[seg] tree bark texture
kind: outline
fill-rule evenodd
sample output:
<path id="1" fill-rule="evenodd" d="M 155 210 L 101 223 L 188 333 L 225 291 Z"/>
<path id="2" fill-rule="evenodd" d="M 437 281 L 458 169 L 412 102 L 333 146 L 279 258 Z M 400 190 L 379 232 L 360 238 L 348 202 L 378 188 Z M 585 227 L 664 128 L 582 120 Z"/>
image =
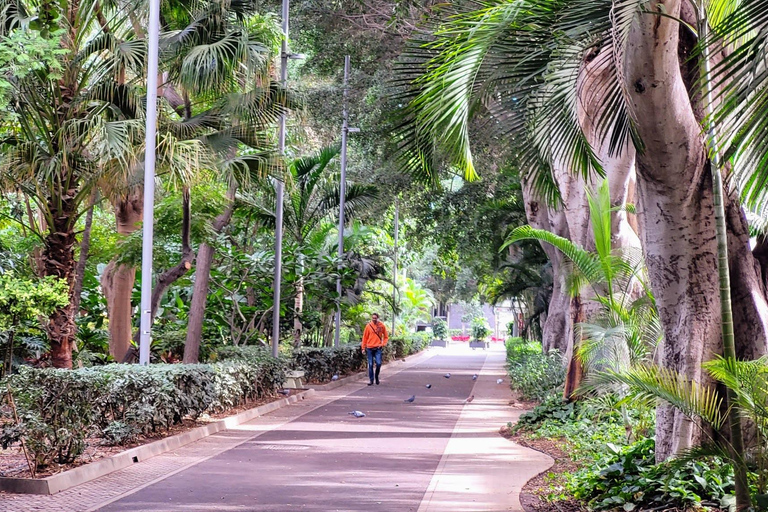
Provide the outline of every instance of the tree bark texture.
<path id="1" fill-rule="evenodd" d="M 183 363 L 197 363 L 199 359 L 199 350 L 202 338 L 202 331 L 209 288 L 210 272 L 215 250 L 213 246 L 204 241 L 199 245 L 196 264 L 192 299 L 190 307 L 189 319 L 183 358 Z M 234 209 L 236 187 L 233 183 L 229 188 L 226 196 L 228 204 L 223 212 L 213 222 L 213 231 L 218 234 L 227 226 L 231 219 Z"/>
<path id="2" fill-rule="evenodd" d="M 711 178 L 703 135 L 684 75 L 690 63 L 680 55 L 680 23 L 670 18 L 645 14 L 636 19 L 630 31 L 624 66 L 624 82 L 645 149 L 637 154 L 637 176 L 638 216 L 651 286 L 654 292 L 665 336 L 661 359 L 663 365 L 705 385 L 712 384 L 711 379 L 702 370 L 701 363 L 722 352 L 720 318 L 719 286 Z M 768 311 L 759 266 L 750 251 L 744 215 L 733 195 L 728 193 L 727 208 L 732 288 L 737 349 L 740 355 L 753 357 L 765 353 Z M 657 412 L 656 459 L 661 461 L 697 443 L 700 431 L 690 420 L 669 406 L 660 406 Z M 681 0 L 670 0 L 663 3 L 663 11 L 673 18 L 681 15 Z M 652 1 L 646 10 L 656 12 L 661 6 L 661 2 Z"/>
<path id="3" fill-rule="evenodd" d="M 59 202 L 60 208 L 53 204 L 48 205 L 50 209 L 54 214 L 53 225 L 49 227 L 42 256 L 44 275 L 56 277 L 65 281 L 69 288 L 69 301 L 67 305 L 54 310 L 50 316 L 47 326 L 47 331 L 50 341 L 50 352 L 52 365 L 56 368 L 72 369 L 72 349 L 75 343 L 76 333 L 75 314 L 73 297 L 74 283 L 75 257 L 74 247 L 76 243 L 76 238 L 73 220 L 76 216 L 75 206 L 73 199 L 65 199 Z"/>
<path id="4" fill-rule="evenodd" d="M 131 346 L 133 324 L 132 319 L 133 309 L 131 301 L 135 282 L 136 268 L 130 265 L 118 264 L 115 257 L 109 264 L 102 275 L 101 282 L 102 290 L 107 300 L 110 339 L 109 348 L 110 355 L 117 361 L 123 361 Z M 124 237 L 128 236 L 138 230 L 143 216 L 143 192 L 139 190 L 124 197 L 115 205 L 117 230 L 118 234 Z"/>

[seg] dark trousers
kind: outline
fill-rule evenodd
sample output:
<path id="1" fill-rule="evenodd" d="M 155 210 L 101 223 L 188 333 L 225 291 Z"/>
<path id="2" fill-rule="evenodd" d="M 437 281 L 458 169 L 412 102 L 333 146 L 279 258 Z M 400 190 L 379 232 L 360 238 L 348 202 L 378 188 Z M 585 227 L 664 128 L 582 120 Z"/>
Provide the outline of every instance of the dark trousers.
<path id="1" fill-rule="evenodd" d="M 374 348 L 366 348 L 366 351 L 368 363 L 368 373 L 370 382 L 374 382 L 374 376 L 377 382 L 379 379 L 380 368 L 382 363 L 382 347 L 376 347 Z M 375 374 L 374 371 L 374 361 L 375 363 Z"/>

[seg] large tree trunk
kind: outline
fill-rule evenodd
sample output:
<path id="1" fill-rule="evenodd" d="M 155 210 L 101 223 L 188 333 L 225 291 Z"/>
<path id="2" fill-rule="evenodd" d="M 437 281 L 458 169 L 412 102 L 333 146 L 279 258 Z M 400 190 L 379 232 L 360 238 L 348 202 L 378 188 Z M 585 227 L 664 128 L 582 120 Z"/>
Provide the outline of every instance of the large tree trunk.
<path id="1" fill-rule="evenodd" d="M 199 349 L 202 338 L 202 330 L 209 287 L 210 273 L 215 248 L 206 242 L 202 242 L 199 246 L 196 265 L 192 301 L 190 307 L 188 326 L 183 358 L 183 363 L 197 363 L 199 358 Z M 236 185 L 230 185 L 226 196 L 228 203 L 224 211 L 213 222 L 213 231 L 217 234 L 221 232 L 231 219 L 234 208 Z"/>
<path id="2" fill-rule="evenodd" d="M 637 156 L 638 218 L 643 239 L 650 280 L 664 329 L 665 339 L 661 356 L 663 365 L 705 385 L 711 384 L 711 379 L 702 371 L 701 364 L 721 352 L 720 302 L 711 178 L 701 128 L 680 66 L 691 66 L 681 50 L 680 30 L 685 30 L 674 18 L 681 16 L 681 0 L 669 0 L 662 3 L 653 0 L 646 10 L 654 13 L 661 8 L 670 18 L 645 14 L 638 17 L 630 30 L 624 70 L 625 85 L 637 120 L 637 129 L 646 149 Z M 767 307 L 758 265 L 749 251 L 744 215 L 733 197 L 729 196 L 727 207 L 729 224 L 729 244 L 738 353 L 752 356 L 765 353 Z M 662 460 L 698 443 L 699 431 L 689 419 L 669 406 L 660 406 L 657 413 L 656 444 L 656 460 Z"/>
<path id="3" fill-rule="evenodd" d="M 101 282 L 102 290 L 107 300 L 110 339 L 109 348 L 109 353 L 117 361 L 123 361 L 131 346 L 132 332 L 133 323 L 132 318 L 133 309 L 131 300 L 135 282 L 136 268 L 130 265 L 118 264 L 115 257 L 109 264 L 102 275 Z M 125 238 L 130 235 L 138 229 L 143 216 L 143 200 L 141 190 L 122 198 L 115 206 L 117 233 Z"/>
<path id="4" fill-rule="evenodd" d="M 564 272 L 562 267 L 563 257 L 559 251 L 549 244 L 543 243 L 541 245 L 552 265 L 553 289 L 546 318 L 542 325 L 542 347 L 544 351 L 557 350 L 564 355 L 568 346 L 568 341 L 573 335 L 573 327 L 570 314 L 571 306 L 571 298 L 566 289 Z M 550 209 L 538 196 L 533 189 L 530 182 L 523 180 L 522 188 L 527 220 L 533 228 L 549 230 L 561 236 L 567 237 L 567 227 L 563 213 Z"/>
<path id="5" fill-rule="evenodd" d="M 69 289 L 69 303 L 65 306 L 58 308 L 50 315 L 47 330 L 50 341 L 50 350 L 52 365 L 57 368 L 72 369 L 72 349 L 74 345 L 76 336 L 76 328 L 72 294 L 74 282 L 75 256 L 74 247 L 76 243 L 76 237 L 73 222 L 76 217 L 74 200 L 60 200 L 60 210 L 53 203 L 48 206 L 54 214 L 53 219 L 54 223 L 50 228 L 45 240 L 45 246 L 42 257 L 45 276 L 54 276 L 67 282 Z"/>

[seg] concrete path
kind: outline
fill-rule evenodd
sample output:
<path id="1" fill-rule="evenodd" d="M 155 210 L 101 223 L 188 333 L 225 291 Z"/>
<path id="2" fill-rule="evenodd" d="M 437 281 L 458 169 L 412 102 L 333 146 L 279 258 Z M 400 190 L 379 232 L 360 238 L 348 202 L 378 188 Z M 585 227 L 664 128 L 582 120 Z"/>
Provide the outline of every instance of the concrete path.
<path id="1" fill-rule="evenodd" d="M 504 347 L 473 351 L 462 345 L 447 349 L 433 349 L 397 368 L 384 366 L 381 386 L 350 383 L 275 412 L 234 429 L 54 496 L 0 496 L 0 510 L 205 511 L 285 511 L 289 510 L 328 511 L 520 511 L 518 493 L 527 480 L 552 465 L 549 458 L 499 437 L 498 428 L 520 414 L 507 405 L 511 396 L 504 371 Z M 359 409 L 368 415 L 360 420 L 346 414 Z M 416 394 L 414 404 L 402 400 Z M 470 394 L 476 395 L 472 403 L 464 404 Z M 504 384 L 496 385 L 496 378 L 505 378 Z M 476 382 L 470 376 L 480 374 Z"/>

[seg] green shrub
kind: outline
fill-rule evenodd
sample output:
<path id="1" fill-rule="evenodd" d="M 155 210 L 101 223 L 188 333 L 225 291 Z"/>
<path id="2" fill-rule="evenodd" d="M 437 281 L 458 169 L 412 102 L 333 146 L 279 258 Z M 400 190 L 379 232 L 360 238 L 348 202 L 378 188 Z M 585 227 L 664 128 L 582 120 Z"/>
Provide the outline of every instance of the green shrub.
<path id="1" fill-rule="evenodd" d="M 487 321 L 484 317 L 477 317 L 472 320 L 471 325 L 472 335 L 476 341 L 482 341 L 490 335 L 491 331 Z"/>
<path id="2" fill-rule="evenodd" d="M 609 454 L 603 457 L 598 463 L 578 472 L 567 487 L 575 498 L 586 501 L 592 510 L 608 510 L 620 507 L 624 510 L 632 510 L 636 508 L 664 509 L 677 507 L 687 509 L 693 506 L 699 507 L 705 501 L 714 506 L 725 506 L 733 490 L 733 467 L 716 457 L 700 460 L 675 460 L 656 465 L 654 453 L 655 444 L 653 438 L 645 438 L 629 446 L 621 447 L 609 444 Z"/>
<path id="3" fill-rule="evenodd" d="M 431 338 L 430 334 L 425 332 L 411 333 L 390 339 L 388 347 L 394 351 L 389 355 L 385 349 L 385 356 L 388 356 L 387 359 L 397 358 L 399 359 L 415 353 L 419 352 L 429 345 Z"/>
<path id="4" fill-rule="evenodd" d="M 18 374 L 9 376 L 0 386 L 10 385 L 17 407 L 21 425 L 5 428 L 0 434 L 0 444 L 8 446 L 23 437 L 39 468 L 55 462 L 66 463 L 74 461 L 84 451 L 87 437 L 97 436 L 109 443 L 122 444 L 131 440 L 137 435 L 163 431 L 187 418 L 196 418 L 202 413 L 224 410 L 271 393 L 285 380 L 285 363 L 270 356 L 265 352 L 246 351 L 231 359 L 210 364 L 192 365 L 153 365 L 148 367 L 115 364 L 71 370 L 21 368 Z"/>
<path id="5" fill-rule="evenodd" d="M 291 368 L 304 370 L 306 380 L 312 382 L 323 382 L 331 379 L 332 375 L 344 375 L 363 370 L 367 363 L 366 356 L 362 351 L 360 345 L 344 345 L 337 347 L 303 347 L 294 351 L 291 363 Z"/>
<path id="6" fill-rule="evenodd" d="M 512 338 L 507 343 L 507 360 L 508 372 L 513 389 L 519 392 L 523 400 L 542 400 L 549 395 L 557 392 L 564 382 L 565 374 L 562 358 L 558 352 L 552 351 L 546 354 L 542 353 L 541 346 L 539 342 L 526 342 L 519 338 Z"/>
<path id="7" fill-rule="evenodd" d="M 446 321 L 440 318 L 434 320 L 432 327 L 433 334 L 435 339 L 444 340 L 448 334 L 448 330 Z"/>

